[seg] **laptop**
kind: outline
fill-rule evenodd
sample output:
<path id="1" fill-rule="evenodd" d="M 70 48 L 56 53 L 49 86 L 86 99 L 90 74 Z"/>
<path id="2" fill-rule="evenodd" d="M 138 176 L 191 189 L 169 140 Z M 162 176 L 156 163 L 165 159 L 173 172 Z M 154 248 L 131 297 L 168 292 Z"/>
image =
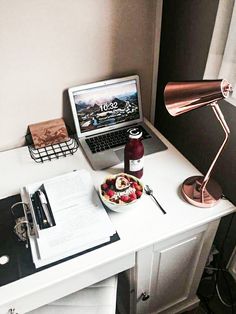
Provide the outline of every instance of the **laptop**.
<path id="1" fill-rule="evenodd" d="M 128 138 L 128 129 L 135 127 L 141 128 L 143 135 L 143 142 L 145 155 L 161 151 L 167 148 L 162 142 L 143 121 L 143 117 L 141 101 L 139 77 L 136 75 L 132 76 L 109 80 L 73 87 L 68 90 L 77 136 L 86 156 L 94 170 L 98 170 L 110 167 L 123 161 L 124 159 L 124 147 Z"/>

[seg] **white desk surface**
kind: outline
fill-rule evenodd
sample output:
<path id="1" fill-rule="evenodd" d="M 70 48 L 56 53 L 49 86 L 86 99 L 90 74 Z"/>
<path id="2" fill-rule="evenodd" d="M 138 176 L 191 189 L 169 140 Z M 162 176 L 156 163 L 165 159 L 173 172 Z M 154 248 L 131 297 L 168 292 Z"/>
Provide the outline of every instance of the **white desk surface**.
<path id="1" fill-rule="evenodd" d="M 0 288 L 0 305 L 7 303 L 28 295 L 35 291 L 41 291 L 52 284 L 59 283 L 64 279 L 79 275 L 87 274 L 88 278 L 81 281 L 80 289 L 98 280 L 93 270 L 97 267 L 117 260 L 125 256 L 132 256 L 134 264 L 135 252 L 147 246 L 217 219 L 234 211 L 234 206 L 226 200 L 222 200 L 213 208 L 197 208 L 184 201 L 179 191 L 181 183 L 188 177 L 200 173 L 157 131 L 158 135 L 168 147 L 168 149 L 145 157 L 143 182 L 153 188 L 155 195 L 166 211 L 166 216 L 161 212 L 149 196 L 145 195 L 138 201 L 136 207 L 124 213 L 108 212 L 117 230 L 121 240 L 114 243 L 47 269 L 4 286 Z M 80 150 L 75 155 L 48 162 L 37 164 L 31 158 L 26 147 L 0 153 L 0 171 L 1 175 L 0 186 L 0 199 L 18 193 L 21 186 L 74 170 L 84 168 L 90 170 L 96 187 L 109 174 L 123 171 L 123 164 L 101 171 L 93 171 Z M 106 277 L 105 271 L 103 277 Z"/>

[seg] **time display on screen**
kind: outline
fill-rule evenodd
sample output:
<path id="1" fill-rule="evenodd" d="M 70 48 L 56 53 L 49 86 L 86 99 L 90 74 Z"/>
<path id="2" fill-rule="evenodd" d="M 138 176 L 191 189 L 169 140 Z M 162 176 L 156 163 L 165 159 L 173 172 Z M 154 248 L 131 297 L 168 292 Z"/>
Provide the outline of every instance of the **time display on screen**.
<path id="1" fill-rule="evenodd" d="M 118 109 L 119 107 L 118 108 L 118 103 L 116 100 L 115 102 L 105 103 L 100 106 L 101 113 L 102 112 L 112 110 Z M 125 101 L 126 105 L 129 105 L 130 103 L 129 101 Z"/>
<path id="2" fill-rule="evenodd" d="M 102 104 L 100 107 L 101 112 L 107 111 L 111 110 L 118 109 L 118 104 L 115 100 L 115 102 L 107 103 Z"/>

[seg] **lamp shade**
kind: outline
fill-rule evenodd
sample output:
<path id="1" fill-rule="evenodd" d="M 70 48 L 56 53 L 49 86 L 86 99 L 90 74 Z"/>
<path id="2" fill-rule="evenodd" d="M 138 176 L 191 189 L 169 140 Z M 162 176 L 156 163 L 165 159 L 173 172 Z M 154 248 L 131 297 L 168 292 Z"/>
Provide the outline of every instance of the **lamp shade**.
<path id="1" fill-rule="evenodd" d="M 176 116 L 192 110 L 202 107 L 219 100 L 228 97 L 230 91 L 232 91 L 232 87 L 224 78 L 219 80 L 205 80 L 199 81 L 177 82 L 171 82 L 167 84 L 164 91 L 164 95 L 166 108 L 171 116 Z"/>

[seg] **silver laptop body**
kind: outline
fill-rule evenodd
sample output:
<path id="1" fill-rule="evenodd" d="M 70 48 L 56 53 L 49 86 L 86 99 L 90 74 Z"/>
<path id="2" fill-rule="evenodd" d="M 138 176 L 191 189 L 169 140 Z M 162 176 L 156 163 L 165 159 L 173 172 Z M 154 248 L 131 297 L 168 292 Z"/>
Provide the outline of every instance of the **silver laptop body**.
<path id="1" fill-rule="evenodd" d="M 94 153 L 91 150 L 86 141 L 93 137 L 96 142 L 96 137 L 102 134 L 110 133 L 126 128 L 141 126 L 148 132 L 150 136 L 143 140 L 145 155 L 160 151 L 167 148 L 156 136 L 144 122 L 143 118 L 140 91 L 139 77 L 136 75 L 127 77 L 103 81 L 69 88 L 69 95 L 77 136 L 86 156 L 94 170 L 100 170 L 112 166 L 121 162 L 124 158 L 124 145 Z"/>

